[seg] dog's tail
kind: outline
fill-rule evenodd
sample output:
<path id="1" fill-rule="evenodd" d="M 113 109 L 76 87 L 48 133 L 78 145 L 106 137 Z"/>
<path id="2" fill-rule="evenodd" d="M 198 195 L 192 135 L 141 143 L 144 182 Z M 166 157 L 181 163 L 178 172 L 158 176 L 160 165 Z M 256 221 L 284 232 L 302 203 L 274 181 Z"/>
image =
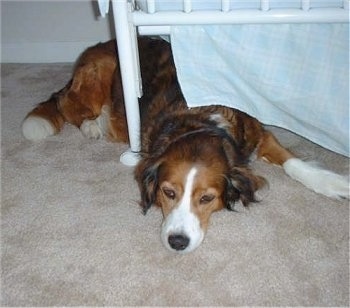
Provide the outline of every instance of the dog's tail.
<path id="1" fill-rule="evenodd" d="M 350 192 L 349 181 L 349 177 L 338 174 L 320 167 L 315 163 L 303 161 L 295 156 L 281 145 L 280 144 L 271 132 L 265 131 L 258 146 L 258 157 L 270 163 L 282 166 L 285 172 L 291 177 L 317 193 L 336 199 L 345 198 L 349 199 Z"/>
<path id="2" fill-rule="evenodd" d="M 58 103 L 59 97 L 62 92 L 66 91 L 67 86 L 58 92 L 53 94 L 48 100 L 41 103 L 31 111 L 27 115 L 22 123 L 22 132 L 24 137 L 29 140 L 35 141 L 40 140 L 52 135 L 59 133 L 63 126 L 65 122 L 64 118 L 60 112 L 58 108 Z"/>

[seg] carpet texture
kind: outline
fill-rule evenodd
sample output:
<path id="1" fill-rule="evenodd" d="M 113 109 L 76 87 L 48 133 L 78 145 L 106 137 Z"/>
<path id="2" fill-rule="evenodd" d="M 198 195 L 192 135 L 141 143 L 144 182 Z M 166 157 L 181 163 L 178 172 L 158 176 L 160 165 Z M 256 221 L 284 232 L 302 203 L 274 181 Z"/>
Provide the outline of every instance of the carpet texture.
<path id="1" fill-rule="evenodd" d="M 75 127 L 66 125 L 62 133 L 39 142 L 29 142 L 22 137 L 20 126 L 25 115 L 35 104 L 47 98 L 52 92 L 61 88 L 70 77 L 72 64 L 4 64 L 1 68 L 1 134 L 2 138 L 1 149 L 1 306 L 124 306 L 322 306 L 349 306 L 349 202 L 345 200 L 337 201 L 315 194 L 286 176 L 282 169 L 255 161 L 252 166 L 269 181 L 269 188 L 261 193 L 263 200 L 247 209 L 239 208 L 237 213 L 224 210 L 213 215 L 207 235 L 201 246 L 189 255 L 178 255 L 167 251 L 160 242 L 161 211 L 154 208 L 144 217 L 138 205 L 139 191 L 133 177 L 133 169 L 119 163 L 119 155 L 127 149 L 126 145 L 109 143 L 104 140 L 88 140 Z M 328 168 L 344 174 L 349 174 L 347 158 L 337 155 L 285 130 L 273 128 L 280 141 L 295 153 L 306 159 L 316 159 Z"/>

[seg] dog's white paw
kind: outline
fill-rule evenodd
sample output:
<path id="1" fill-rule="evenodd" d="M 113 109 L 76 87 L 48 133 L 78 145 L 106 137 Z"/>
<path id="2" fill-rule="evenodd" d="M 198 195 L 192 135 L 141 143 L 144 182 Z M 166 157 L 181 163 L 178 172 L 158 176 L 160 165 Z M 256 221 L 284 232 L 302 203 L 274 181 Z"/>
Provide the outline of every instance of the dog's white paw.
<path id="1" fill-rule="evenodd" d="M 36 116 L 29 116 L 23 121 L 22 126 L 22 133 L 25 138 L 32 141 L 37 141 L 43 139 L 47 137 L 55 134 L 55 127 L 47 120 L 43 118 Z"/>
<path id="2" fill-rule="evenodd" d="M 103 135 L 104 135 L 102 130 L 98 124 L 97 118 L 94 120 L 84 120 L 80 128 L 81 131 L 84 136 L 91 139 L 99 139 L 103 137 Z"/>
<path id="3" fill-rule="evenodd" d="M 81 126 L 80 125 L 80 129 L 84 136 L 85 136 L 92 139 L 99 139 L 105 136 L 108 130 L 108 126 L 110 114 L 110 107 L 106 105 L 103 105 L 101 109 L 101 113 L 96 119 L 92 120 L 84 120 Z"/>
<path id="4" fill-rule="evenodd" d="M 106 133 L 108 130 L 108 126 L 110 115 L 110 107 L 106 105 L 103 105 L 101 109 L 101 113 L 99 117 L 96 118 L 96 121 L 101 130 L 102 130 L 103 134 L 107 134 Z"/>
<path id="5" fill-rule="evenodd" d="M 294 179 L 300 182 L 310 189 L 320 194 L 333 198 L 337 199 L 341 198 L 345 198 L 349 199 L 350 191 L 349 178 L 321 168 L 311 163 L 305 162 L 297 158 L 293 158 L 286 161 L 283 165 L 285 172 Z"/>

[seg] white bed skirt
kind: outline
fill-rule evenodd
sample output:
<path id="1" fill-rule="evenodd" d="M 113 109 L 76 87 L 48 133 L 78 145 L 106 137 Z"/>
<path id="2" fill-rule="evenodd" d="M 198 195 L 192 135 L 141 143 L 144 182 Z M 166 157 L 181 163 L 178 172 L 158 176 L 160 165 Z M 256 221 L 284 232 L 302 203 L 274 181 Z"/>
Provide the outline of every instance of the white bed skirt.
<path id="1" fill-rule="evenodd" d="M 265 124 L 283 127 L 309 139 L 333 151 L 349 156 L 349 25 L 340 23 L 334 24 L 228 25 L 214 26 L 173 26 L 171 32 L 171 41 L 179 80 L 189 107 L 217 104 L 233 107 L 243 111 L 257 118 Z"/>

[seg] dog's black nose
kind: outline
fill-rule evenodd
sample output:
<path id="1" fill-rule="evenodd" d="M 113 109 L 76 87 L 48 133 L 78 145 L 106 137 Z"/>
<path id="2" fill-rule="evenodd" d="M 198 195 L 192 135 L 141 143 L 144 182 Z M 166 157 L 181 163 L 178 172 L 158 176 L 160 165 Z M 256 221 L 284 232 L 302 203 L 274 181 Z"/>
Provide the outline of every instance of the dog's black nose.
<path id="1" fill-rule="evenodd" d="M 188 237 L 181 234 L 173 234 L 175 235 L 170 235 L 168 238 L 168 242 L 171 247 L 172 248 L 179 251 L 180 250 L 184 250 L 188 245 L 190 241 L 190 240 Z"/>

